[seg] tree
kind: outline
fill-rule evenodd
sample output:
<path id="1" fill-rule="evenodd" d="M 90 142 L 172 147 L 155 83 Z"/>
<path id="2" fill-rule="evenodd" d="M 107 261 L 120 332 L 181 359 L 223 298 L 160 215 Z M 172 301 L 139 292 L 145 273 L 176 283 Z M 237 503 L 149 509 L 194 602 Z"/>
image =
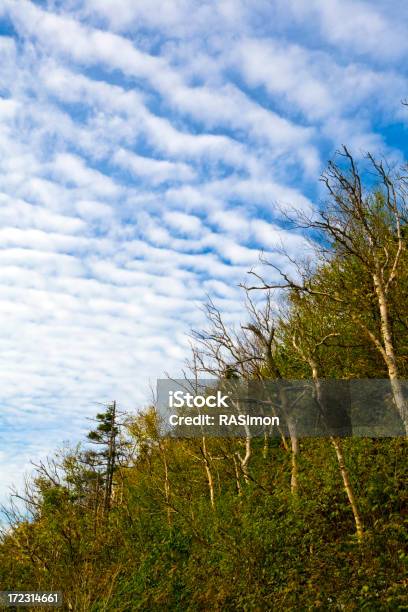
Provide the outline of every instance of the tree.
<path id="1" fill-rule="evenodd" d="M 103 448 L 99 451 L 89 451 L 86 455 L 86 460 L 92 464 L 102 466 L 102 475 L 104 490 L 104 499 L 103 506 L 105 514 L 109 512 L 111 505 L 113 485 L 113 480 L 121 450 L 119 443 L 120 428 L 118 424 L 116 402 L 114 401 L 108 405 L 106 412 L 96 414 L 97 427 L 88 433 L 88 439 L 94 444 Z"/>
<path id="2" fill-rule="evenodd" d="M 363 538 L 364 528 L 355 493 L 353 489 L 342 446 L 341 440 L 332 433 L 333 412 L 334 408 L 326 389 L 333 383 L 329 379 L 328 386 L 321 380 L 326 374 L 324 367 L 330 359 L 330 351 L 326 351 L 326 353 L 322 358 L 321 349 L 326 347 L 331 339 L 340 335 L 338 332 L 325 328 L 325 320 L 320 317 L 321 313 L 311 307 L 314 300 L 309 296 L 304 299 L 295 299 L 296 309 L 291 310 L 291 315 L 285 326 L 287 334 L 291 340 L 294 348 L 303 361 L 310 369 L 315 391 L 315 399 L 318 405 L 323 427 L 326 431 L 331 443 L 335 450 L 337 460 L 345 491 L 348 498 L 355 522 L 357 539 L 361 542 Z M 344 418 L 334 415 L 337 422 L 345 422 Z M 345 407 L 336 406 L 337 410 L 344 411 Z"/>
<path id="3" fill-rule="evenodd" d="M 375 160 L 373 156 L 368 155 L 371 172 L 374 176 L 374 182 L 366 187 L 355 161 L 347 148 L 338 154 L 345 165 L 332 160 L 322 178 L 329 194 L 329 201 L 312 217 L 301 211 L 292 211 L 291 218 L 294 227 L 306 229 L 313 239 L 318 266 L 297 266 L 299 281 L 269 262 L 264 262 L 280 274 L 282 280 L 275 282 L 265 282 L 261 276 L 251 272 L 261 283 L 248 289 L 289 289 L 300 294 L 317 296 L 333 305 L 332 314 L 336 313 L 339 320 L 344 317 L 360 328 L 378 352 L 385 364 L 396 408 L 408 435 L 408 403 L 400 377 L 401 363 L 406 355 L 399 354 L 396 341 L 397 329 L 403 327 L 406 333 L 407 274 L 408 264 L 405 230 L 407 222 L 407 178 L 388 169 L 383 162 Z"/>

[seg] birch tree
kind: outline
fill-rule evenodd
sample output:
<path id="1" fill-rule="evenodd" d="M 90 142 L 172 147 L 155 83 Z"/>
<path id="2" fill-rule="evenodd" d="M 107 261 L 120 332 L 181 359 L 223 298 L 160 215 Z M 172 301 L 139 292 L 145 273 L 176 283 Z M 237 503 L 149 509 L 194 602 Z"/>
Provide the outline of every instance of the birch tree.
<path id="1" fill-rule="evenodd" d="M 406 303 L 408 298 L 407 285 L 408 258 L 407 253 L 407 175 L 392 170 L 369 154 L 367 158 L 370 173 L 361 173 L 347 148 L 343 147 L 336 160 L 331 162 L 321 178 L 329 195 L 328 201 L 313 216 L 294 210 L 289 214 L 293 227 L 306 230 L 314 242 L 316 264 L 298 265 L 294 275 L 281 270 L 270 260 L 263 263 L 281 277 L 271 283 L 254 272 L 249 273 L 260 282 L 248 289 L 290 289 L 301 294 L 318 296 L 332 306 L 332 315 L 347 319 L 362 331 L 384 362 L 396 408 L 408 434 L 408 404 L 401 377 L 401 370 L 406 359 L 406 347 L 398 347 L 398 329 L 407 329 Z"/>

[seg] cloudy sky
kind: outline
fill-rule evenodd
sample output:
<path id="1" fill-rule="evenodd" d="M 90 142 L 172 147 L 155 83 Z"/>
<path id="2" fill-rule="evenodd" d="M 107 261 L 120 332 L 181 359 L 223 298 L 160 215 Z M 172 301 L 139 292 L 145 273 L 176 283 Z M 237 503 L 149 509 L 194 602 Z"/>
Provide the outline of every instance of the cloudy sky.
<path id="1" fill-rule="evenodd" d="M 358 157 L 368 150 L 400 163 L 405 156 L 408 110 L 400 104 L 407 95 L 408 4 L 402 0 L 366 2 L 343 0 L 70 0 L 56 1 L 0 0 L 0 500 L 12 481 L 18 483 L 31 458 L 36 460 L 67 440 L 77 441 L 101 402 L 116 398 L 125 409 L 136 409 L 145 403 L 149 386 L 166 371 L 176 375 L 188 351 L 187 331 L 201 325 L 200 305 L 209 293 L 231 320 L 240 319 L 239 285 L 263 248 L 268 254 L 281 239 L 292 254 L 302 253 L 303 239 L 282 229 L 281 206 L 311 207 L 323 197 L 317 178 L 336 148 L 345 142 Z"/>

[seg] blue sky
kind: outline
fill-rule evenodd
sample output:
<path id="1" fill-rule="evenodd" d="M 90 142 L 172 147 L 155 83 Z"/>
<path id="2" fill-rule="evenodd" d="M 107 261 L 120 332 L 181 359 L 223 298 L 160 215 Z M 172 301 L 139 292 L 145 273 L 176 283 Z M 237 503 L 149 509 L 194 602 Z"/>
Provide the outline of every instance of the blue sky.
<path id="1" fill-rule="evenodd" d="M 187 331 L 202 324 L 201 304 L 208 293 L 233 322 L 241 319 L 240 283 L 262 249 L 269 255 L 281 240 L 292 255 L 301 255 L 305 247 L 301 236 L 283 230 L 282 206 L 309 208 L 325 198 L 317 179 L 328 159 L 343 142 L 360 158 L 368 150 L 400 165 L 406 156 L 408 110 L 400 104 L 407 95 L 408 5 L 400 0 L 369 2 L 342 0 L 222 0 L 215 2 L 188 0 L 74 0 L 54 1 L 0 0 L 0 294 L 1 330 L 0 499 L 29 466 L 29 459 L 37 460 L 67 440 L 77 441 L 100 402 L 116 399 L 129 411 L 145 404 L 149 386 L 166 371 L 176 375 L 188 353 Z"/>

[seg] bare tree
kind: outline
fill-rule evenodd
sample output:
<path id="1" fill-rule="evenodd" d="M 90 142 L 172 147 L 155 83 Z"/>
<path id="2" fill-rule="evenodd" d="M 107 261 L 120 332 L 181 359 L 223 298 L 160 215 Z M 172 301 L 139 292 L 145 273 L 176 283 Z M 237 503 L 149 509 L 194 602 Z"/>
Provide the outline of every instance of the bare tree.
<path id="1" fill-rule="evenodd" d="M 248 310 L 251 316 L 251 322 L 242 328 L 252 333 L 259 343 L 260 351 L 263 358 L 263 363 L 264 367 L 257 374 L 259 378 L 268 380 L 272 379 L 279 380 L 283 380 L 283 375 L 276 358 L 276 316 L 273 311 L 272 293 L 267 291 L 265 304 L 262 309 L 256 307 L 250 296 L 248 291 L 246 291 Z M 278 388 L 279 404 L 282 410 L 288 428 L 291 446 L 291 492 L 296 495 L 298 492 L 298 465 L 299 443 L 298 436 L 296 430 L 296 424 L 293 418 L 290 402 L 284 387 L 280 384 Z"/>
<path id="2" fill-rule="evenodd" d="M 292 342 L 295 349 L 304 361 L 310 368 L 315 389 L 315 395 L 317 403 L 320 409 L 320 414 L 323 421 L 323 425 L 329 429 L 325 421 L 325 417 L 329 412 L 319 374 L 319 364 L 317 356 L 319 348 L 326 343 L 329 338 L 338 334 L 331 333 L 324 336 L 318 340 L 312 339 L 310 333 L 307 338 L 300 327 L 296 329 L 291 320 L 292 336 Z M 356 534 L 359 541 L 362 541 L 364 532 L 363 523 L 359 510 L 355 495 L 347 468 L 343 451 L 341 440 L 333 435 L 329 435 L 330 441 L 335 450 L 337 460 L 345 491 L 347 495 L 353 515 L 356 529 Z"/>
<path id="3" fill-rule="evenodd" d="M 250 272 L 260 283 L 246 289 L 287 289 L 306 295 L 312 295 L 328 300 L 337 306 L 338 312 L 352 320 L 364 333 L 382 357 L 387 369 L 395 405 L 408 435 L 408 404 L 400 378 L 397 353 L 392 331 L 392 293 L 398 278 L 407 266 L 405 229 L 407 224 L 407 176 L 393 172 L 381 161 L 377 161 L 371 154 L 367 156 L 375 184 L 368 190 L 364 188 L 362 177 L 352 156 L 345 146 L 339 154 L 346 166 L 331 161 L 322 177 L 330 198 L 328 204 L 318 212 L 317 216 L 309 216 L 301 211 L 292 211 L 290 217 L 295 227 L 308 230 L 315 238 L 316 252 L 320 262 L 333 262 L 333 258 L 337 257 L 339 273 L 335 283 L 332 277 L 326 282 L 307 266 L 297 266 L 295 279 L 268 260 L 263 262 L 279 274 L 280 279 L 275 282 L 266 282 L 258 273 Z M 376 307 L 379 323 L 367 321 L 361 306 L 364 297 L 362 292 L 356 294 L 356 286 L 349 287 L 344 269 L 346 265 L 358 266 L 363 282 L 371 293 Z"/>
<path id="4" fill-rule="evenodd" d="M 193 359 L 196 372 L 221 378 L 232 379 L 240 378 L 245 380 L 250 376 L 251 370 L 256 362 L 262 360 L 258 353 L 249 347 L 246 336 L 229 329 L 225 323 L 220 312 L 210 299 L 205 306 L 205 314 L 210 327 L 206 330 L 193 332 L 194 343 L 193 348 Z M 237 450 L 233 458 L 236 474 L 237 460 L 238 459 L 240 471 L 246 483 L 249 483 L 249 465 L 252 454 L 252 435 L 249 427 L 245 424 L 244 454 Z M 235 408 L 240 412 L 239 401 L 235 401 Z M 240 493 L 240 483 L 237 475 L 238 482 L 237 489 Z"/>
<path id="5" fill-rule="evenodd" d="M 210 329 L 192 333 L 196 343 L 193 348 L 194 360 L 198 371 L 224 378 L 236 377 L 245 380 L 256 380 L 264 383 L 267 391 L 267 380 L 282 380 L 283 376 L 276 359 L 276 347 L 274 309 L 271 293 L 266 294 L 262 307 L 255 304 L 247 291 L 246 296 L 246 305 L 249 321 L 246 325 L 241 325 L 239 332 L 229 328 L 225 323 L 220 312 L 210 299 L 206 306 L 205 311 Z M 298 492 L 298 461 L 299 445 L 295 422 L 291 416 L 291 406 L 283 386 L 278 386 L 280 405 L 288 426 L 291 444 L 291 490 L 294 495 Z M 249 427 L 245 424 L 244 453 L 237 451 L 235 455 L 239 462 L 239 467 L 245 482 L 249 482 L 249 465 L 252 454 L 252 435 Z M 241 412 L 240 402 L 234 402 L 237 413 Z M 264 455 L 267 442 L 267 432 L 265 432 Z M 281 434 L 286 450 L 287 446 L 283 433 Z M 271 401 L 265 403 L 271 405 Z"/>

